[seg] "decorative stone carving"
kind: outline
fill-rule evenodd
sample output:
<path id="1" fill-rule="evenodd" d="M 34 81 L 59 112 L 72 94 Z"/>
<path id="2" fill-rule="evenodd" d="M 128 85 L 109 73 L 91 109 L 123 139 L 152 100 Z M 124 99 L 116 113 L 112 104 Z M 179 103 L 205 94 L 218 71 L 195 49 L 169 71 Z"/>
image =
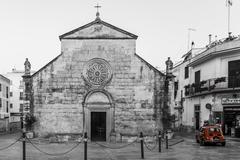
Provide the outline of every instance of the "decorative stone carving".
<path id="1" fill-rule="evenodd" d="M 24 64 L 25 68 L 25 75 L 30 75 L 31 65 L 29 61 L 28 62 L 28 58 L 27 57 Z"/>
<path id="2" fill-rule="evenodd" d="M 110 64 L 105 60 L 98 58 L 93 58 L 84 65 L 83 72 L 82 74 L 85 81 L 91 86 L 99 87 L 103 87 L 111 80 L 112 76 L 112 70 Z"/>

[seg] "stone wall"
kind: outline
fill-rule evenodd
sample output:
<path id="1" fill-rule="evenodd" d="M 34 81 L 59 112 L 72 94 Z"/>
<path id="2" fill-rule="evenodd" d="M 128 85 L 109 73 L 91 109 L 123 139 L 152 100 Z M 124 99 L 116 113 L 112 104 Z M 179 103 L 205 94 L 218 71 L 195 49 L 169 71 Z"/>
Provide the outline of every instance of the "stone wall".
<path id="1" fill-rule="evenodd" d="M 0 132 L 5 132 L 9 131 L 9 119 L 7 118 L 5 119 L 0 119 Z"/>
<path id="2" fill-rule="evenodd" d="M 66 40 L 62 39 L 62 54 L 45 66 L 32 76 L 33 81 L 34 115 L 38 118 L 35 127 L 35 132 L 40 136 L 45 136 L 49 134 L 68 133 L 74 134 L 83 132 L 83 109 L 82 102 L 89 91 L 89 87 L 85 83 L 82 77 L 82 71 L 85 64 L 93 58 L 100 58 L 105 60 L 111 65 L 113 76 L 110 83 L 103 89 L 112 95 L 115 111 L 115 115 L 114 120 L 116 132 L 126 134 L 137 134 L 141 131 L 147 134 L 151 134 L 158 128 L 162 128 L 161 119 L 161 110 L 163 103 L 164 76 L 141 58 L 135 54 L 135 40 Z"/>

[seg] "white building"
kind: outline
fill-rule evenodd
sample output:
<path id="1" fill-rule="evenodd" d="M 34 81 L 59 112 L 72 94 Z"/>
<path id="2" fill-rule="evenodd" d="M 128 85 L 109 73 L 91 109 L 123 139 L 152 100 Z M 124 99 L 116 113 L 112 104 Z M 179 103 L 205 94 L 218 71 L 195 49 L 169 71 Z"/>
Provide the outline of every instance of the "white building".
<path id="1" fill-rule="evenodd" d="M 10 107 L 9 112 L 12 113 L 22 112 L 24 103 L 23 99 L 24 97 L 23 91 L 24 89 L 24 85 L 22 76 L 24 75 L 24 71 L 22 70 L 20 70 L 12 69 L 12 72 L 8 72 L 5 76 L 9 78 L 11 80 L 10 91 Z M 11 122 L 18 121 L 20 121 L 20 117 L 11 117 Z"/>
<path id="2" fill-rule="evenodd" d="M 23 89 L 22 76 L 24 73 L 24 71 L 17 71 L 16 69 L 12 69 L 12 72 L 9 72 L 5 75 L 11 80 L 10 91 L 10 102 L 11 100 L 10 107 L 10 112 L 20 112 L 23 105 Z"/>
<path id="3" fill-rule="evenodd" d="M 0 74 L 0 132 L 3 131 L 8 131 L 9 121 L 9 92 L 10 84 L 10 80 L 4 76 Z"/>
<path id="4" fill-rule="evenodd" d="M 197 50 L 192 49 L 189 53 L 184 56 L 185 59 L 179 64 L 174 66 L 172 71 L 175 78 L 171 85 L 173 91 L 171 96 L 172 100 L 171 106 L 177 116 L 180 117 L 178 123 L 197 129 L 202 125 L 205 120 L 209 120 L 214 123 L 218 123 L 222 125 L 225 134 L 230 134 L 235 131 L 238 132 L 240 117 L 240 42 L 240 38 L 230 36 L 228 38 L 210 43 L 202 52 L 202 49 Z M 201 52 L 196 54 L 195 55 L 194 51 Z"/>

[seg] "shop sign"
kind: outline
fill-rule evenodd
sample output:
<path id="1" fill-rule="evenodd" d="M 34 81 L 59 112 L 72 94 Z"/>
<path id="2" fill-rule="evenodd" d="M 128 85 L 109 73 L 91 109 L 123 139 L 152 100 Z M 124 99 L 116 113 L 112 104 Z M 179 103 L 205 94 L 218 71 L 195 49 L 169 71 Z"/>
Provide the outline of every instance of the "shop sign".
<path id="1" fill-rule="evenodd" d="M 224 111 L 240 111 L 240 108 L 234 107 L 236 108 L 230 107 L 224 107 Z"/>
<path id="2" fill-rule="evenodd" d="M 212 109 L 212 111 L 217 112 L 222 112 L 223 110 L 223 108 L 221 104 L 213 104 Z"/>
<path id="3" fill-rule="evenodd" d="M 240 104 L 240 98 L 222 98 L 222 104 Z"/>

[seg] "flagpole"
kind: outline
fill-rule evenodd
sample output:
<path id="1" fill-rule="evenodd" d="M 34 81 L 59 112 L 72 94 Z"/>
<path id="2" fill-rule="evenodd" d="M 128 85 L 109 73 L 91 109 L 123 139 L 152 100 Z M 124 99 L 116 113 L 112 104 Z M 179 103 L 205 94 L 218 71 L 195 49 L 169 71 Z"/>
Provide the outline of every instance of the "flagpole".
<path id="1" fill-rule="evenodd" d="M 230 32 L 230 3 L 228 1 L 228 36 Z"/>

